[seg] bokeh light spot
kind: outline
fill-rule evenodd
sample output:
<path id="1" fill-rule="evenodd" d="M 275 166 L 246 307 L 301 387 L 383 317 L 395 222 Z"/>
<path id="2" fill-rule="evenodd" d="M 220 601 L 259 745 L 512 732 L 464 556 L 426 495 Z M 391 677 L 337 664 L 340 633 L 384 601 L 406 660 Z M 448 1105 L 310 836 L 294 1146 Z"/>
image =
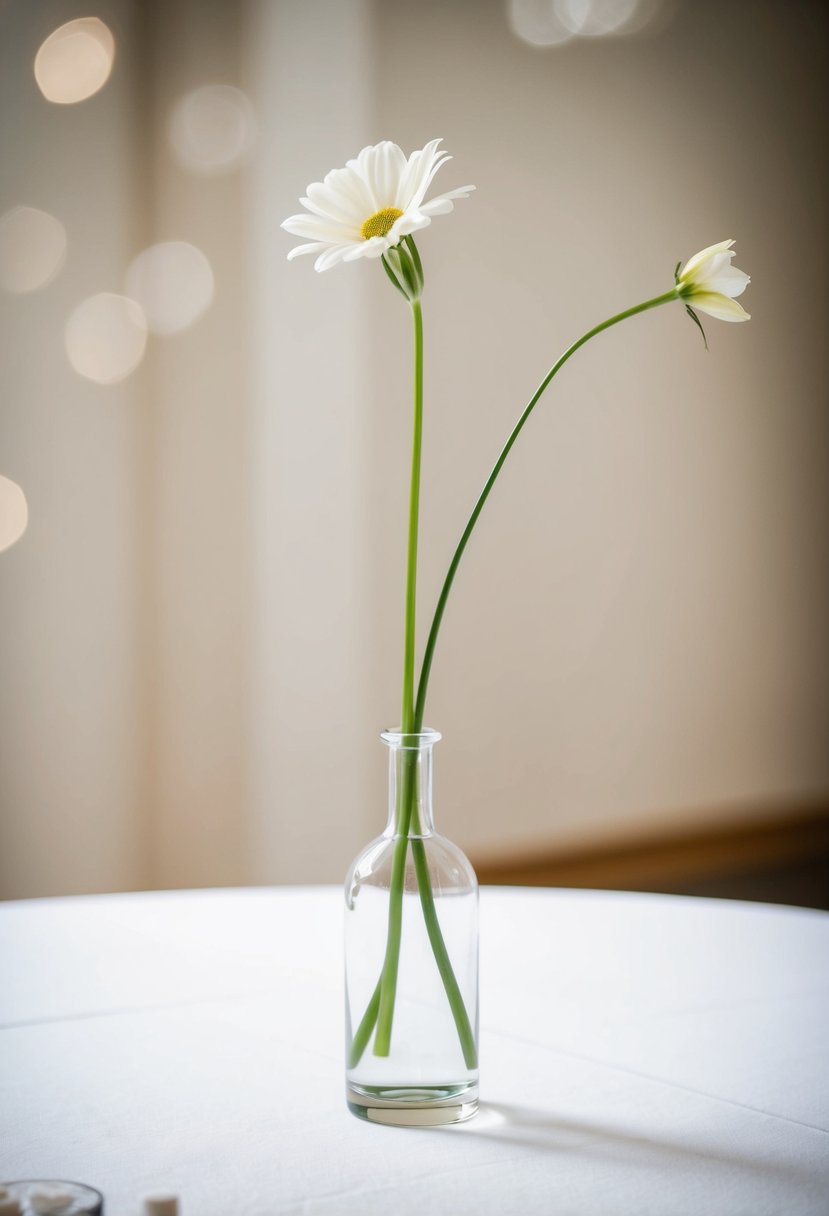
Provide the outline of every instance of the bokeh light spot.
<path id="1" fill-rule="evenodd" d="M 668 19 L 676 0 L 506 0 L 509 20 L 514 33 L 528 44 L 539 47 L 554 47 L 579 37 L 598 38 L 610 36 L 635 34 L 662 18 Z"/>
<path id="2" fill-rule="evenodd" d="M 138 366 L 145 352 L 148 328 L 146 318 L 137 301 L 113 293 L 103 292 L 86 299 L 72 313 L 67 323 L 65 333 L 65 348 L 71 365 L 81 375 L 100 384 L 112 384 L 125 378 Z"/>
<path id="3" fill-rule="evenodd" d="M 80 102 L 98 92 L 109 78 L 114 61 L 115 41 L 110 29 L 97 16 L 74 19 L 53 31 L 40 46 L 34 61 L 35 78 L 42 93 L 51 102 L 64 105 Z"/>
<path id="4" fill-rule="evenodd" d="M 210 305 L 214 292 L 214 277 L 210 263 L 204 253 L 191 244 L 181 241 L 167 241 L 148 247 L 132 261 L 126 276 L 126 294 L 141 305 L 151 331 L 161 335 L 171 335 L 186 329 L 197 321 Z"/>
<path id="5" fill-rule="evenodd" d="M 200 87 L 181 98 L 173 110 L 169 131 L 173 151 L 180 164 L 191 172 L 204 175 L 216 175 L 234 171 L 248 159 L 254 148 L 257 134 L 255 113 L 247 96 L 240 89 L 227 85 L 214 84 Z"/>
<path id="6" fill-rule="evenodd" d="M 64 262 L 67 242 L 65 230 L 61 222 L 47 212 L 28 206 L 17 206 L 0 216 L 0 285 L 7 291 L 19 294 L 34 291 L 50 282 L 58 272 Z"/>
<path id="7" fill-rule="evenodd" d="M 0 474 L 0 551 L 7 549 L 17 541 L 25 532 L 28 521 L 28 508 L 24 492 L 19 484 Z"/>
<path id="8" fill-rule="evenodd" d="M 562 44 L 570 40 L 575 34 L 561 20 L 556 11 L 555 0 L 509 0 L 509 20 L 514 33 L 522 40 L 530 45 L 538 47 L 548 47 Z"/>
<path id="9" fill-rule="evenodd" d="M 631 21 L 639 5 L 639 0 L 554 0 L 555 13 L 562 24 L 573 34 L 589 37 L 599 37 L 619 32 Z"/>

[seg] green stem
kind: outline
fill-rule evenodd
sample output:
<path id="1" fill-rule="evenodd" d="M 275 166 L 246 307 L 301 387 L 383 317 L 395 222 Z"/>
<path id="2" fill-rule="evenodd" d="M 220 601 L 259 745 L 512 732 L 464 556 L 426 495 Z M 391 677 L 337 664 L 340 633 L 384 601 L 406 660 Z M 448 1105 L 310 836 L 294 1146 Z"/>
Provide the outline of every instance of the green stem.
<path id="1" fill-rule="evenodd" d="M 453 581 L 470 536 L 507 457 L 536 404 L 558 371 L 581 346 L 605 330 L 628 318 L 679 298 L 677 290 L 669 292 L 619 313 L 588 331 L 565 351 L 544 378 L 514 427 L 481 492 L 454 553 L 439 596 L 426 645 L 410 730 L 413 734 L 422 730 L 429 678 L 438 635 Z M 388 1032 L 378 1045 L 380 1026 L 375 1041 L 375 1054 L 388 1054 L 399 957 L 402 920 L 402 889 L 409 832 L 415 795 L 413 775 L 405 764 L 398 800 L 396 829 L 400 834 L 395 843 L 390 890 L 389 935 L 383 971 L 351 1045 L 349 1064 L 354 1068 L 362 1056 L 381 1007 L 384 984 L 386 988 Z M 425 848 L 420 840 L 414 840 L 412 845 L 421 903 L 428 934 L 455 1020 L 467 1065 L 474 1068 L 476 1061 L 474 1037 L 440 929 L 429 877 Z M 416 369 L 415 373 L 416 425 L 419 476 L 419 424 L 422 419 L 422 331 L 419 314 L 416 318 Z M 414 622 L 412 613 L 412 646 L 405 651 L 414 654 Z M 412 521 L 410 516 L 410 575 L 413 571 L 411 556 Z M 407 644 L 409 639 L 409 598 L 407 594 Z M 404 691 L 403 715 L 406 719 L 408 702 Z M 417 528 L 415 519 L 414 536 L 416 545 Z"/>
<path id="2" fill-rule="evenodd" d="M 401 727 L 404 733 L 411 732 L 413 719 L 417 562 L 422 441 L 423 407 L 423 335 L 422 314 L 420 300 L 416 299 L 411 304 L 414 326 L 414 411 L 408 537 L 408 549 L 405 616 L 405 635 Z"/>
<path id="3" fill-rule="evenodd" d="M 451 588 L 465 548 L 485 503 L 514 444 L 538 401 L 558 371 L 580 347 L 608 328 L 628 318 L 679 298 L 676 288 L 667 293 L 626 310 L 592 328 L 568 348 L 547 373 L 516 424 L 485 483 L 453 555 L 437 603 L 425 649 L 413 715 L 410 711 L 413 680 L 409 680 L 414 653 L 414 619 L 417 531 L 422 420 L 422 322 L 419 301 L 412 302 L 415 323 L 415 433 L 413 448 L 406 610 L 406 641 L 404 665 L 403 729 L 414 733 L 422 730 L 427 690 L 437 639 Z M 353 1068 L 360 1060 L 376 1020 L 378 1024 L 374 1053 L 388 1056 L 398 969 L 402 923 L 402 899 L 408 838 L 415 796 L 413 774 L 408 763 L 404 762 L 396 815 L 396 840 L 393 854 L 387 947 L 382 974 L 351 1044 L 349 1063 Z M 429 938 L 452 1010 L 467 1065 L 474 1068 L 476 1061 L 474 1037 L 439 926 L 423 843 L 415 839 L 412 846 L 422 908 Z"/>
<path id="4" fill-rule="evenodd" d="M 424 653 L 416 700 L 413 730 L 421 730 L 424 715 L 426 696 L 435 648 L 446 605 L 457 570 L 469 539 L 486 501 L 503 466 L 515 442 L 538 401 L 553 378 L 574 353 L 591 339 L 621 321 L 679 298 L 679 292 L 675 289 L 619 313 L 588 331 L 566 350 L 546 375 L 520 417 L 502 450 L 481 492 L 454 553 L 438 599 Z"/>
<path id="5" fill-rule="evenodd" d="M 348 1064 L 350 1068 L 356 1067 L 363 1055 L 377 1018 L 379 1008 L 382 976 L 381 972 L 381 977 L 378 981 L 372 996 L 358 1028 L 352 1039 L 349 1054 Z"/>
<path id="6" fill-rule="evenodd" d="M 414 799 L 414 769 L 417 753 L 405 749 L 402 759 L 396 813 L 395 836 L 389 894 L 388 930 L 385 957 L 381 975 L 374 1054 L 380 1056 L 389 1055 L 397 983 L 402 927 L 402 908 L 408 838 Z M 423 409 L 423 331 L 420 299 L 411 301 L 414 328 L 414 412 L 408 538 L 401 731 L 411 734 L 413 718 L 416 604 L 416 585 Z"/>
<path id="7" fill-rule="evenodd" d="M 477 1053 L 475 1039 L 463 998 L 447 950 L 440 926 L 431 885 L 425 847 L 422 839 L 412 839 L 412 849 L 423 914 L 431 946 L 445 989 L 458 1033 L 466 1065 L 471 1069 L 477 1068 Z"/>
<path id="8" fill-rule="evenodd" d="M 416 784 L 417 750 L 405 751 L 401 763 L 402 771 L 397 808 L 398 825 L 402 822 L 406 835 L 395 839 L 390 887 L 390 912 L 386 954 L 380 978 L 352 1042 L 349 1054 L 349 1067 L 355 1067 L 362 1056 L 379 1013 L 382 993 L 386 985 L 393 1012 L 396 987 L 402 925 L 402 890 L 405 874 L 404 869 L 408 836 L 417 800 Z M 471 1068 L 477 1068 L 477 1052 L 474 1034 L 441 930 L 431 884 L 425 847 L 422 839 L 411 839 L 419 894 L 428 936 L 454 1019 L 466 1064 Z M 378 1050 L 379 1027 L 375 1038 L 374 1055 L 388 1055 L 390 1047 L 390 1025 L 388 1045 L 381 1039 L 381 1046 L 386 1050 Z M 399 885 L 401 894 L 400 905 L 392 904 L 391 893 Z"/>
<path id="9" fill-rule="evenodd" d="M 429 678 L 437 639 L 451 587 L 466 546 L 484 505 L 515 442 L 538 401 L 559 370 L 580 347 L 605 330 L 628 318 L 679 298 L 677 289 L 626 310 L 592 328 L 568 348 L 552 367 L 541 383 L 514 427 L 489 476 L 471 514 L 451 561 L 438 601 L 426 645 L 418 688 L 412 729 L 417 732 L 422 729 Z M 475 1040 L 465 1006 L 446 949 L 439 924 L 429 877 L 425 848 L 421 840 L 413 840 L 412 847 L 424 918 L 435 958 L 445 987 L 458 1032 L 467 1066 L 477 1067 Z"/>

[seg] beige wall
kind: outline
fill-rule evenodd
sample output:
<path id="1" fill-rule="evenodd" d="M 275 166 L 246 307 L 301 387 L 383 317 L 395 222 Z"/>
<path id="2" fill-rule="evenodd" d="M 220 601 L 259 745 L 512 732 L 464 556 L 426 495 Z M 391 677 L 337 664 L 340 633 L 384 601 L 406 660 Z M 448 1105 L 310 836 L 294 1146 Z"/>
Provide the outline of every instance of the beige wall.
<path id="1" fill-rule="evenodd" d="M 738 261 L 755 279 L 745 299 L 754 319 L 744 327 L 709 323 L 709 354 L 678 306 L 637 320 L 601 338 L 568 366 L 515 451 L 471 545 L 447 615 L 429 717 L 446 732 L 436 771 L 444 821 L 481 855 L 653 825 L 668 828 L 709 811 L 738 815 L 826 790 L 827 777 L 826 382 L 825 114 L 815 5 L 681 3 L 664 29 L 637 38 L 575 43 L 542 52 L 509 37 L 501 3 L 381 5 L 376 114 L 368 140 L 390 133 L 406 147 L 440 133 L 457 159 L 442 172 L 448 186 L 474 180 L 479 192 L 422 237 L 429 284 L 425 306 L 429 360 L 422 604 L 430 611 L 454 540 L 512 421 L 555 356 L 591 323 L 670 286 L 675 261 L 718 239 L 737 237 Z M 386 306 L 384 283 L 375 282 L 374 360 L 379 389 L 375 457 L 378 498 L 386 504 L 382 557 L 398 578 L 404 502 L 395 484 L 408 424 L 402 387 L 389 402 L 385 391 L 409 351 L 405 319 Z M 393 713 L 399 629 L 391 594 L 383 643 L 389 679 L 381 702 Z"/>
<path id="2" fill-rule="evenodd" d="M 66 316 L 87 294 L 116 290 L 140 228 L 137 162 L 133 145 L 136 83 L 133 57 L 124 54 L 105 94 L 90 101 L 79 125 L 79 107 L 49 105 L 35 88 L 30 67 L 40 42 L 57 25 L 77 14 L 71 5 L 10 4 L 0 9 L 0 213 L 22 203 L 57 214 L 68 231 L 68 250 L 65 268 L 50 286 L 31 295 L 13 296 L 0 291 L 0 470 L 23 486 L 30 509 L 26 536 L 0 555 L 0 891 L 7 896 L 135 886 L 146 880 L 147 841 L 142 814 L 146 719 L 142 682 L 140 441 L 141 403 L 137 379 L 104 389 L 74 375 L 62 350 Z M 138 35 L 129 3 L 109 4 L 110 19 L 126 44 Z"/>
<path id="3" fill-rule="evenodd" d="M 216 286 L 214 303 L 195 327 L 180 335 L 151 342 L 145 390 L 145 537 L 149 594 L 146 606 L 151 684 L 148 706 L 151 786 L 145 813 L 150 825 L 151 856 L 148 883 L 161 886 L 202 886 L 243 883 L 248 875 L 249 838 L 245 802 L 248 735 L 249 633 L 253 534 L 250 496 L 249 309 L 244 274 L 246 171 L 211 177 L 194 176 L 180 167 L 171 154 L 167 130 L 175 102 L 202 84 L 241 84 L 241 34 L 237 6 L 217 0 L 178 0 L 174 5 L 159 3 L 146 10 L 144 139 L 149 164 L 146 200 L 151 240 L 185 239 L 195 244 L 211 260 Z"/>
<path id="4" fill-rule="evenodd" d="M 194 3 L 170 5 L 105 5 L 120 44 L 116 72 L 102 93 L 77 107 L 49 107 L 30 86 L 30 57 L 55 20 L 19 3 L 2 9 L 1 209 L 22 201 L 56 212 L 68 227 L 70 258 L 57 282 L 32 297 L 0 297 L 5 388 L 0 421 L 0 471 L 25 487 L 32 520 L 25 538 L 0 556 L 0 891 L 9 896 L 142 886 L 337 880 L 355 849 L 384 821 L 384 752 L 375 735 L 398 717 L 411 342 L 406 311 L 376 266 L 356 264 L 316 277 L 308 261 L 284 262 L 291 241 L 277 227 L 305 186 L 369 142 L 392 137 L 408 150 L 440 134 L 456 158 L 440 174 L 444 189 L 473 180 L 479 191 L 423 234 L 427 375 L 421 611 L 424 630 L 456 537 L 513 420 L 559 350 L 600 318 L 669 286 L 675 261 L 724 236 L 738 238 L 738 264 L 752 273 L 749 326 L 708 325 L 709 354 L 678 305 L 627 323 L 575 357 L 546 398 L 510 460 L 462 566 L 439 645 L 428 720 L 444 732 L 436 767 L 437 816 L 445 829 L 478 857 L 796 805 L 828 787 L 826 665 L 825 162 L 822 158 L 818 6 L 680 3 L 664 26 L 638 36 L 537 51 L 514 39 L 501 2 Z M 128 259 L 151 239 L 190 239 L 211 257 L 218 287 L 213 308 L 190 333 L 152 343 L 136 376 L 109 390 L 79 380 L 61 354 L 63 318 L 82 296 L 119 285 Z M 247 169 L 224 179 L 193 179 L 172 163 L 164 137 L 171 102 L 190 87 L 219 80 L 243 84 L 259 112 L 259 151 Z"/>
<path id="5" fill-rule="evenodd" d="M 332 6 L 327 0 L 275 5 L 263 0 L 246 8 L 248 81 L 262 122 L 260 154 L 253 168 L 247 224 L 247 268 L 253 321 L 251 495 L 256 562 L 252 640 L 249 815 L 251 828 L 250 880 L 260 882 L 339 881 L 359 844 L 373 836 L 378 814 L 367 793 L 380 747 L 375 735 L 382 725 L 372 687 L 376 604 L 371 602 L 369 577 L 376 509 L 369 492 L 371 428 L 367 280 L 359 274 L 320 282 L 311 267 L 286 264 L 287 239 L 278 222 L 297 207 L 296 197 L 333 154 L 344 158 L 361 145 L 373 104 L 372 5 L 360 2 Z"/>

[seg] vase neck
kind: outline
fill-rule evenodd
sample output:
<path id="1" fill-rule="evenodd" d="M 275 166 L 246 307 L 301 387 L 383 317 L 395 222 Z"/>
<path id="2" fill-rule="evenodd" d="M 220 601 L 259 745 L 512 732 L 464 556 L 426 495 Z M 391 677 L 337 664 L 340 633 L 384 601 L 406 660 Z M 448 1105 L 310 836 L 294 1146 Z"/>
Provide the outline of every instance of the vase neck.
<path id="1" fill-rule="evenodd" d="M 440 734 L 432 730 L 425 730 L 407 735 L 399 731 L 386 731 L 380 736 L 389 748 L 389 816 L 385 836 L 407 835 L 413 837 L 430 836 L 434 830 L 432 799 L 432 753 L 434 744 L 440 740 Z"/>

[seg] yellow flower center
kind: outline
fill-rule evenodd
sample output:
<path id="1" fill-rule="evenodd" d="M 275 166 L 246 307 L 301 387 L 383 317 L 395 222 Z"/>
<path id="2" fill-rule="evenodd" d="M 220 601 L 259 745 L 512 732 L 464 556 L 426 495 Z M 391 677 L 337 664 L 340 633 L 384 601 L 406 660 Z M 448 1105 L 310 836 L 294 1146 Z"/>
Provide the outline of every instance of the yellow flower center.
<path id="1" fill-rule="evenodd" d="M 381 210 L 369 217 L 362 225 L 361 232 L 363 239 L 367 240 L 379 236 L 386 236 L 393 226 L 397 219 L 403 215 L 402 211 L 394 207 L 390 207 Z"/>

